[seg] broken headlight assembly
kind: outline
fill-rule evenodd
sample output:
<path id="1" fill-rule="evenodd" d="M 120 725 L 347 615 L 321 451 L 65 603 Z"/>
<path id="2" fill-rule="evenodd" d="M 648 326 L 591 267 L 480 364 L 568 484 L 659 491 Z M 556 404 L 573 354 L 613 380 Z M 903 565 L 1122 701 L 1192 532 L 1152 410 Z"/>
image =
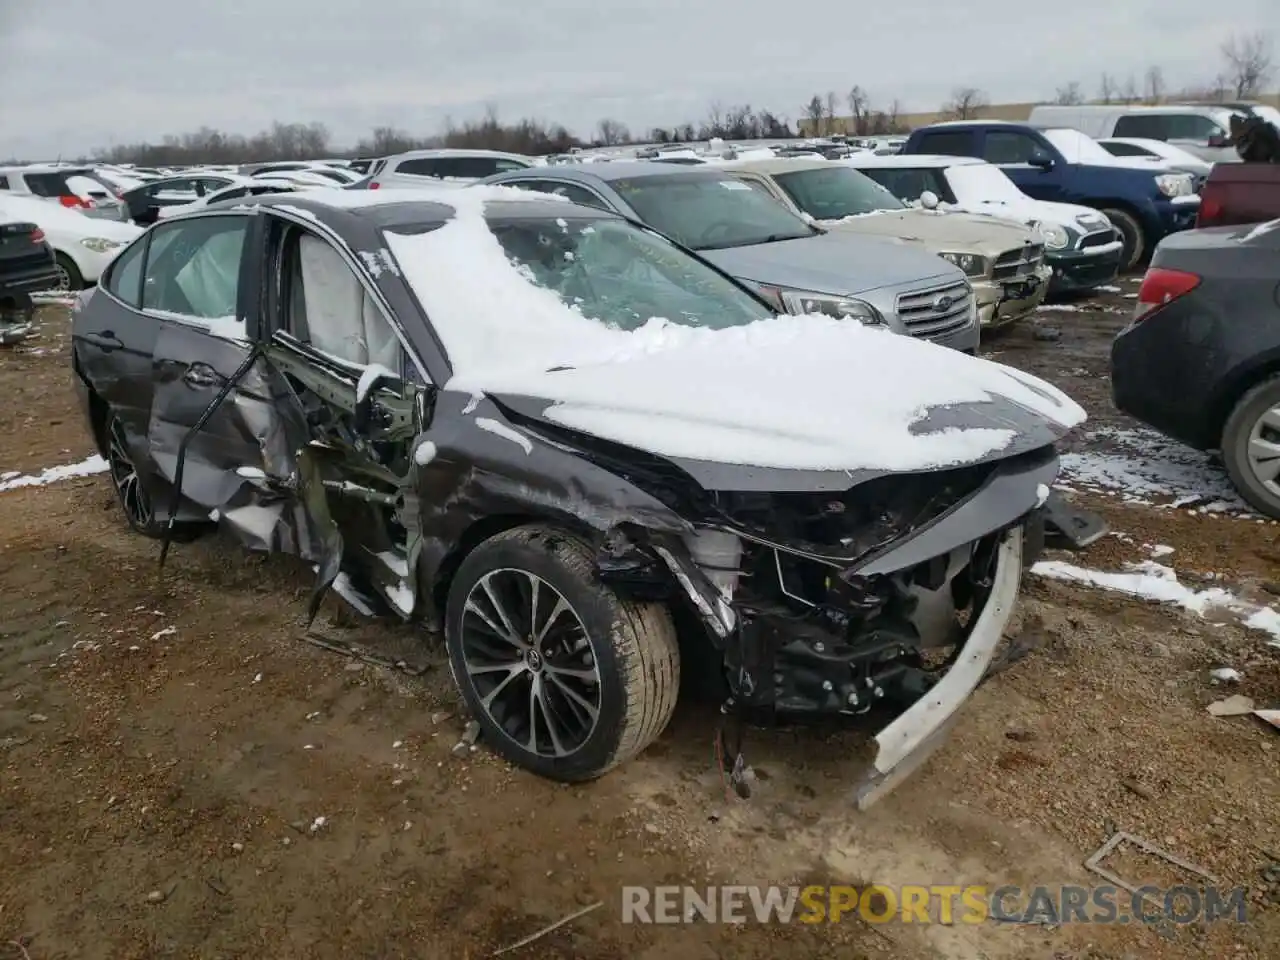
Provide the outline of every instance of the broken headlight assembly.
<path id="1" fill-rule="evenodd" d="M 979 255 L 967 253 L 953 252 L 941 252 L 937 255 L 958 267 L 969 277 L 975 278 L 984 277 L 989 273 L 989 263 L 987 259 Z"/>
<path id="2" fill-rule="evenodd" d="M 866 325 L 885 325 L 885 320 L 871 304 L 857 298 L 790 290 L 779 290 L 778 294 L 784 307 L 792 314 L 820 314 L 840 319 L 855 319 Z"/>

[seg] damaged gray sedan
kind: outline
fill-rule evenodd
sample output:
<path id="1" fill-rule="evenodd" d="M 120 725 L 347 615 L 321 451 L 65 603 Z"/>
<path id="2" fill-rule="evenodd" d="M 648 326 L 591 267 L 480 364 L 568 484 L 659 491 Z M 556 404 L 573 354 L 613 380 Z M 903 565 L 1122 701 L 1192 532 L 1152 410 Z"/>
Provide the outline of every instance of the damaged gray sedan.
<path id="1" fill-rule="evenodd" d="M 1042 534 L 1044 506 L 1059 466 L 1053 443 L 1084 417 L 1079 407 L 1048 384 L 1008 368 L 855 322 L 816 315 L 783 317 L 729 276 L 650 230 L 605 212 L 497 186 L 442 193 L 318 191 L 210 207 L 157 224 L 124 252 L 72 312 L 75 379 L 129 525 L 169 546 L 220 522 L 253 549 L 296 553 L 318 571 L 310 615 L 331 588 L 364 613 L 392 613 L 442 629 L 455 679 L 490 746 L 512 761 L 556 780 L 588 780 L 639 753 L 664 730 L 686 672 L 725 687 L 727 714 L 858 715 L 877 705 L 894 711 L 857 798 L 865 806 L 928 756 L 988 667 Z M 740 780 L 744 765 L 737 747 L 723 751 Z"/>

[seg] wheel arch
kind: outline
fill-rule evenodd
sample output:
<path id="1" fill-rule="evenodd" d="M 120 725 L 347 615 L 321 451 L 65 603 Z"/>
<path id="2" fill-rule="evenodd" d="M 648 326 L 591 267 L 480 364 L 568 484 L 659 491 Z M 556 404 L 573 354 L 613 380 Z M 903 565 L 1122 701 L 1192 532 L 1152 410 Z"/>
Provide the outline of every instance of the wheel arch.
<path id="1" fill-rule="evenodd" d="M 1211 401 L 1209 423 L 1214 448 L 1218 446 L 1227 421 L 1236 405 L 1246 392 L 1265 380 L 1280 375 L 1280 347 L 1252 359 L 1243 369 L 1238 369 L 1226 378 Z"/>

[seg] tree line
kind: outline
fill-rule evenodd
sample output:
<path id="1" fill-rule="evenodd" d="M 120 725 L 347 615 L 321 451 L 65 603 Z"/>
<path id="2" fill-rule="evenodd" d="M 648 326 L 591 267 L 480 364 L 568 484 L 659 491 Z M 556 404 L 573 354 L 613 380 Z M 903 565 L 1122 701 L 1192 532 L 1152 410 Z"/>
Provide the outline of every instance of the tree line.
<path id="1" fill-rule="evenodd" d="M 384 156 L 413 149 L 446 148 L 490 149 L 530 155 L 558 154 L 582 147 L 703 141 L 719 136 L 727 140 L 786 139 L 806 134 L 872 136 L 907 132 L 901 103 L 897 98 L 878 108 L 866 88 L 854 84 L 844 96 L 816 93 L 804 104 L 796 127 L 786 116 L 748 105 L 711 104 L 702 120 L 635 132 L 617 118 L 601 119 L 590 137 L 580 138 L 562 125 L 529 118 L 504 123 L 492 107 L 482 119 L 456 124 L 448 120 L 443 131 L 425 137 L 393 126 L 376 127 L 353 147 L 338 146 L 324 123 L 277 122 L 256 134 L 244 135 L 204 127 L 188 133 L 166 136 L 159 141 L 116 145 L 94 151 L 93 160 L 148 166 L 176 166 L 205 163 L 222 164 L 335 157 Z M 1102 73 L 1093 103 L 1158 103 L 1174 100 L 1251 99 L 1262 92 L 1275 73 L 1272 39 L 1264 33 L 1237 34 L 1222 44 L 1220 70 L 1204 83 L 1178 90 L 1169 90 L 1161 66 L 1152 64 L 1141 76 Z M 987 93 L 973 86 L 959 86 L 941 106 L 940 114 L 951 119 L 971 119 L 991 105 Z M 1052 102 L 1078 105 L 1088 99 L 1081 82 L 1071 82 L 1057 89 Z"/>

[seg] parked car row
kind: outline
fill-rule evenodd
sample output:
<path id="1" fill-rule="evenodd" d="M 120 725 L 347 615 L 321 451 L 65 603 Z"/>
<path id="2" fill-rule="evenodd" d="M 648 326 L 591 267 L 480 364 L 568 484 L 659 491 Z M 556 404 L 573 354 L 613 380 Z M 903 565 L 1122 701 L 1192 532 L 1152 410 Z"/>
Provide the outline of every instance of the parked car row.
<path id="1" fill-rule="evenodd" d="M 937 344 L 951 335 L 895 336 L 921 299 L 944 315 L 960 300 L 960 319 L 973 329 L 974 298 L 962 270 L 914 245 L 819 228 L 729 170 L 632 162 L 507 171 L 493 184 L 423 191 L 314 189 L 224 201 L 167 216 L 126 247 L 72 310 L 72 366 L 89 425 L 131 528 L 169 544 L 219 524 L 254 549 L 297 553 L 318 573 L 310 614 L 330 589 L 361 610 L 424 620 L 442 630 L 456 683 L 492 749 L 538 774 L 571 782 L 598 776 L 642 751 L 668 724 L 684 675 L 723 694 L 734 710 L 835 717 L 891 708 L 856 802 L 866 807 L 932 751 L 988 668 L 1044 535 L 1058 439 L 1083 420 L 1083 410 L 1045 381 Z M 745 761 L 730 749 L 723 759 L 736 784 Z"/>

